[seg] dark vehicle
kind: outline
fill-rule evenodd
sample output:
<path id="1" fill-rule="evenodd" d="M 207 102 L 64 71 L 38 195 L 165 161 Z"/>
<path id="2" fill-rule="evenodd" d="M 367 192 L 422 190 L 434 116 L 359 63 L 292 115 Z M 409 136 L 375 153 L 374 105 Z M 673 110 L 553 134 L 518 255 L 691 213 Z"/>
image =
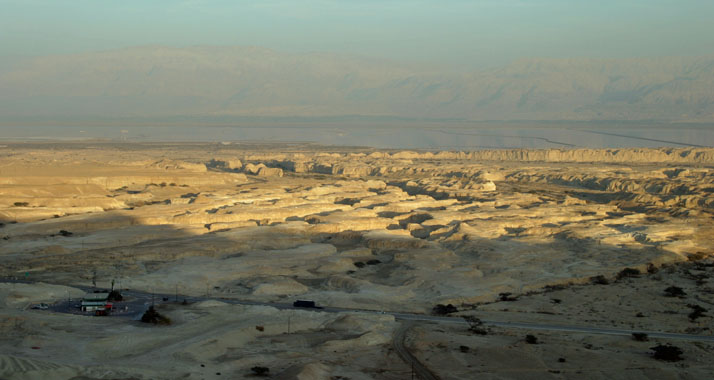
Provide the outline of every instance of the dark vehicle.
<path id="1" fill-rule="evenodd" d="M 300 300 L 296 300 L 293 304 L 294 307 L 309 308 L 322 309 L 322 307 L 317 307 L 314 301 Z"/>
<path id="2" fill-rule="evenodd" d="M 95 310 L 95 316 L 108 316 L 108 314 L 107 310 Z"/>

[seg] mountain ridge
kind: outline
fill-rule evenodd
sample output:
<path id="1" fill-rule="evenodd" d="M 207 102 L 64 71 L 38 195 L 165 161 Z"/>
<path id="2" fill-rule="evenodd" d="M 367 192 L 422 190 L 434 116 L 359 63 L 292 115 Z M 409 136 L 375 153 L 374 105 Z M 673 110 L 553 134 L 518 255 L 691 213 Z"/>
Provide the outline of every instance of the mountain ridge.
<path id="1" fill-rule="evenodd" d="M 438 120 L 447 119 L 474 121 L 618 120 L 623 121 L 652 120 L 664 122 L 714 122 L 714 56 L 612 59 L 571 58 L 567 59 L 537 58 L 522 59 L 505 66 L 463 73 L 332 53 L 284 53 L 261 47 L 229 47 L 201 46 L 186 48 L 143 46 L 98 52 L 33 58 L 0 71 L 0 123 L 36 123 L 57 120 L 97 120 L 108 119 L 143 120 L 177 117 L 238 119 L 247 117 L 316 118 L 351 116 Z"/>

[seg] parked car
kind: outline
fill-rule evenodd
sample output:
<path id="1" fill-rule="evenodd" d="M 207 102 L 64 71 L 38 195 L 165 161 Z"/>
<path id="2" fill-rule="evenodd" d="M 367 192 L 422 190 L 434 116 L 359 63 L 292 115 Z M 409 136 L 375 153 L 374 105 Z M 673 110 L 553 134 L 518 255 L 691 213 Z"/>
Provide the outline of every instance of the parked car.
<path id="1" fill-rule="evenodd" d="M 31 307 L 33 309 L 38 309 L 45 310 L 49 308 L 49 305 L 45 303 L 39 303 L 41 304 L 36 304 Z"/>

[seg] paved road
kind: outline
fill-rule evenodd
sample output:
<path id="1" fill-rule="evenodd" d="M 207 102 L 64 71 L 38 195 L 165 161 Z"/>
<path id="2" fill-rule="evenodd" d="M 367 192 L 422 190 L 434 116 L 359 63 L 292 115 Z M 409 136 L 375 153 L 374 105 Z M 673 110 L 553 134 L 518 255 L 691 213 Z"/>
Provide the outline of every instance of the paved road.
<path id="1" fill-rule="evenodd" d="M 281 310 L 292 309 L 308 310 L 334 313 L 353 312 L 360 312 L 376 314 L 386 314 L 393 315 L 397 320 L 430 322 L 435 323 L 468 324 L 461 318 L 455 317 L 393 312 L 383 312 L 374 310 L 328 307 L 312 309 L 295 307 L 291 304 L 253 301 L 206 296 L 202 297 L 192 297 L 170 294 L 155 294 L 143 292 L 126 290 L 121 293 L 126 296 L 129 301 L 115 304 L 119 308 L 129 305 L 129 312 L 112 314 L 138 319 L 152 302 L 161 303 L 166 299 L 172 302 L 177 298 L 180 302 L 185 299 L 190 303 L 212 300 L 233 304 L 265 306 L 270 306 Z M 641 330 L 548 324 L 543 324 L 523 322 L 508 322 L 493 320 L 481 320 L 486 325 L 499 327 L 531 330 L 554 331 L 594 334 L 629 336 L 634 332 L 645 333 L 650 337 L 678 340 L 714 342 L 714 335 L 698 335 Z M 51 311 L 64 312 L 80 313 L 65 301 L 51 306 Z M 72 286 L 87 291 L 91 291 L 90 287 Z M 28 281 L 14 281 L 26 283 Z"/>
<path id="2" fill-rule="evenodd" d="M 393 339 L 393 347 L 402 360 L 411 366 L 413 372 L 420 378 L 424 380 L 439 380 L 439 378 L 434 374 L 415 357 L 411 354 L 404 344 L 407 331 L 413 326 L 414 322 L 412 321 L 401 322 L 400 326 L 395 333 Z"/>

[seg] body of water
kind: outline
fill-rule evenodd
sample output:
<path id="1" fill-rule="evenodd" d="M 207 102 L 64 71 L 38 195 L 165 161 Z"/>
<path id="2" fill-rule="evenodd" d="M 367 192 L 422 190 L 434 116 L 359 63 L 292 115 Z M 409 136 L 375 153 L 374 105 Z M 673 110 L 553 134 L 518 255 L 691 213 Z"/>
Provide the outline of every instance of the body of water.
<path id="1" fill-rule="evenodd" d="M 344 127 L 322 126 L 242 126 L 220 127 L 208 126 L 194 127 L 180 126 L 132 127 L 74 127 L 70 126 L 50 127 L 0 127 L 0 141 L 81 140 L 106 139 L 116 141 L 155 142 L 161 141 L 174 142 L 188 141 L 199 142 L 243 141 L 258 142 L 311 142 L 324 145 L 355 146 L 365 146 L 377 148 L 451 150 L 469 150 L 515 148 L 528 148 L 532 149 L 557 148 L 690 147 L 714 147 L 714 125 L 658 125 L 654 127 L 625 125 L 614 126 L 580 124 L 576 126 L 510 125 L 485 123 L 472 126 L 435 126 L 356 126 Z"/>

